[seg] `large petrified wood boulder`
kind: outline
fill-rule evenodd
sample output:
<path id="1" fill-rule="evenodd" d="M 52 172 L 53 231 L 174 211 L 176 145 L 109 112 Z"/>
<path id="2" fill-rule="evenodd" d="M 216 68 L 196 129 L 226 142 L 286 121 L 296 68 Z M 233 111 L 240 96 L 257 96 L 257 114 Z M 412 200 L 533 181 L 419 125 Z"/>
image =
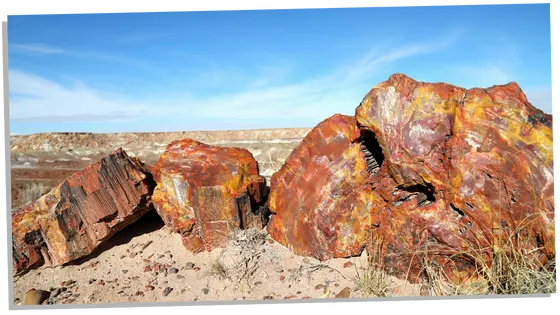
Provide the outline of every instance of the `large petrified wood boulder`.
<path id="1" fill-rule="evenodd" d="M 131 158 L 121 148 L 99 161 L 74 174 L 36 201 L 30 202 L 17 209 L 12 215 L 12 232 L 13 260 L 15 273 L 19 273 L 38 263 L 44 262 L 54 266 L 63 264 L 92 253 L 100 244 L 128 225 L 134 222 L 151 208 L 151 194 L 155 185 L 147 167 L 135 158 Z"/>
<path id="2" fill-rule="evenodd" d="M 269 206 L 273 214 L 269 231 L 273 237 L 298 253 L 311 255 L 321 259 L 354 255 L 357 251 L 348 251 L 347 239 L 354 240 L 353 248 L 366 246 L 371 256 L 381 257 L 385 268 L 398 275 L 416 278 L 422 270 L 420 260 L 443 267 L 449 277 L 464 277 L 471 271 L 474 263 L 472 255 L 459 255 L 463 252 L 476 250 L 490 265 L 497 248 L 506 244 L 532 251 L 543 262 L 554 257 L 554 205 L 553 194 L 552 117 L 533 107 L 515 83 L 483 89 L 465 89 L 442 83 L 421 83 L 398 73 L 376 86 L 368 93 L 356 111 L 357 124 L 348 118 L 346 127 L 338 126 L 334 135 L 322 131 L 338 120 L 331 118 L 317 126 L 289 158 L 283 167 L 272 179 Z M 360 211 L 359 219 L 355 218 L 356 208 L 340 201 L 355 197 L 351 205 L 368 208 Z M 369 163 L 368 176 L 363 174 L 363 163 Z M 360 142 L 363 154 L 352 153 Z M 322 167 L 319 176 L 316 172 L 318 163 Z M 350 186 L 343 195 L 337 191 Z M 291 200 L 305 200 L 299 205 Z M 309 235 L 329 235 L 317 238 Z M 339 145 L 332 151 L 333 143 Z"/>
<path id="3" fill-rule="evenodd" d="M 375 133 L 386 159 L 386 173 L 395 183 L 395 192 L 414 192 L 418 195 L 426 194 L 429 202 L 408 205 L 386 198 L 379 204 L 372 217 L 374 225 L 372 241 L 391 265 L 402 271 L 410 269 L 418 258 L 418 250 L 429 250 L 435 263 L 448 267 L 449 272 L 460 272 L 473 263 L 471 257 L 457 253 L 481 250 L 489 265 L 499 247 L 522 247 L 529 252 L 536 248 L 542 262 L 554 257 L 554 227 L 552 117 L 535 108 L 530 104 L 517 84 L 511 83 L 486 89 L 463 89 L 443 83 L 432 84 L 417 82 L 404 75 L 393 75 L 386 81 L 373 88 L 355 111 L 359 126 Z"/>
<path id="4" fill-rule="evenodd" d="M 335 115 L 317 125 L 291 153 L 283 167 L 271 177 L 271 188 L 268 205 L 273 215 L 267 229 L 273 238 L 299 255 L 313 256 L 320 259 L 358 255 L 366 244 L 369 234 L 372 204 L 369 183 L 370 172 L 376 172 L 380 164 L 375 160 L 383 157 L 374 155 L 368 151 L 354 117 Z"/>
<path id="5" fill-rule="evenodd" d="M 153 168 L 153 176 L 157 183 L 153 196 L 153 201 L 156 209 L 165 223 L 182 236 L 183 243 L 188 250 L 198 252 L 224 246 L 235 229 L 260 228 L 266 225 L 268 217 L 262 206 L 266 200 L 266 181 L 259 173 L 257 163 L 250 152 L 244 149 L 212 146 L 188 139 L 171 142 Z"/>

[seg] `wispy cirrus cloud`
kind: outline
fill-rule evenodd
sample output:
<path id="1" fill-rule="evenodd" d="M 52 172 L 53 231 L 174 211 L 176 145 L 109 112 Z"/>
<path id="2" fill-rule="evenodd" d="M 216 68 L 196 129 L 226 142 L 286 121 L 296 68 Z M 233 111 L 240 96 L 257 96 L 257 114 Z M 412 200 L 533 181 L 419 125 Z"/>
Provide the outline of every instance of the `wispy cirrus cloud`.
<path id="1" fill-rule="evenodd" d="M 39 55 L 62 55 L 70 57 L 95 60 L 127 65 L 138 68 L 154 71 L 161 72 L 160 68 L 150 63 L 140 59 L 129 56 L 116 53 L 110 53 L 102 51 L 88 50 L 74 50 L 41 43 L 10 43 L 8 46 L 9 51 L 13 53 L 21 53 Z"/>
<path id="2" fill-rule="evenodd" d="M 306 122 L 309 127 L 336 113 L 352 114 L 359 101 L 374 82 L 372 78 L 387 79 L 379 77 L 380 73 L 391 73 L 391 66 L 395 61 L 438 52 L 457 42 L 458 35 L 454 34 L 435 40 L 390 48 L 382 47 L 371 51 L 358 60 L 314 76 L 307 76 L 288 84 L 274 80 L 274 76 L 285 75 L 278 66 L 270 65 L 261 66 L 259 76 L 249 79 L 233 92 L 221 92 L 218 87 L 214 93 L 199 96 L 193 89 L 169 94 L 174 96 L 138 100 L 131 96 L 111 96 L 82 84 L 64 85 L 23 71 L 15 70 L 10 71 L 10 116 L 13 121 L 99 121 L 129 120 L 141 117 L 147 117 L 161 123 L 167 120 L 183 120 L 188 127 L 188 121 L 195 122 L 200 119 L 211 119 L 224 122 L 241 120 L 249 122 L 253 125 L 261 123 L 264 128 L 272 121 L 278 122 L 278 128 L 295 119 Z M 200 80 L 218 80 L 223 74 L 216 73 L 209 77 L 196 77 Z M 235 77 L 251 77 L 241 73 Z M 233 77 L 226 70 L 225 77 Z M 241 71 L 238 66 L 234 71 Z"/>
<path id="3" fill-rule="evenodd" d="M 42 44 L 35 44 L 32 43 L 28 44 L 9 44 L 9 48 L 21 52 L 41 54 L 68 54 L 66 53 L 68 52 L 63 49 L 56 47 L 48 45 Z"/>

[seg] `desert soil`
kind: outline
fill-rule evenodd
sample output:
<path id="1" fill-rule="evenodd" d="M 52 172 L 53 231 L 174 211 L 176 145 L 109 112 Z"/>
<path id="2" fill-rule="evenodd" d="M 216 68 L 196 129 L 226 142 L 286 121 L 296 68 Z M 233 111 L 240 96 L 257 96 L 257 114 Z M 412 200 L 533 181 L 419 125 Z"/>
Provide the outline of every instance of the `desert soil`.
<path id="1" fill-rule="evenodd" d="M 33 289 L 49 291 L 51 297 L 44 303 L 55 304 L 76 304 L 138 302 L 168 302 L 281 299 L 320 299 L 340 297 L 360 298 L 365 296 L 357 287 L 355 279 L 367 271 L 367 254 L 357 257 L 330 260 L 321 262 L 310 257 L 298 257 L 269 237 L 265 230 L 249 230 L 235 236 L 227 247 L 197 254 L 187 251 L 183 246 L 179 235 L 168 230 L 154 210 L 126 228 L 91 255 L 80 260 L 58 267 L 42 266 L 14 278 L 14 304 L 21 304 L 27 291 Z M 261 174 L 269 180 L 271 175 L 280 168 L 292 150 L 310 129 L 270 129 L 258 130 L 176 133 L 84 134 L 43 134 L 11 137 L 11 171 L 12 209 L 23 204 L 22 191 L 31 183 L 42 183 L 45 193 L 73 173 L 98 160 L 118 147 L 122 147 L 129 155 L 138 157 L 146 164 L 153 165 L 170 141 L 187 137 L 210 144 L 245 148 L 250 151 L 258 162 Z M 404 296 L 419 295 L 419 286 L 394 278 L 389 278 L 390 285 L 389 296 Z"/>

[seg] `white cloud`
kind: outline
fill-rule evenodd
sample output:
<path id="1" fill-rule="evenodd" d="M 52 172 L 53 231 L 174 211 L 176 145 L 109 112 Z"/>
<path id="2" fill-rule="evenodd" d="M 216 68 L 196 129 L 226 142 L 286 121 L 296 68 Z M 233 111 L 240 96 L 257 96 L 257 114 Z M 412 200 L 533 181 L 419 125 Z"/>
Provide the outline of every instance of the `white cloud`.
<path id="1" fill-rule="evenodd" d="M 32 74 L 12 69 L 9 74 L 10 109 L 10 119 L 17 121 L 39 120 L 44 121 L 84 121 L 118 119 L 119 113 L 129 113 L 123 117 L 129 118 L 131 113 L 138 114 L 145 110 L 145 105 L 135 103 L 125 99 L 113 99 L 114 96 L 106 97 L 100 92 L 92 89 L 82 84 L 74 84 L 74 86 L 64 86 L 60 84 Z"/>
<path id="2" fill-rule="evenodd" d="M 54 121 L 82 121 L 124 119 L 129 119 L 137 116 L 152 117 L 156 119 L 181 119 L 194 121 L 198 118 L 213 118 L 223 120 L 251 119 L 286 120 L 294 119 L 309 121 L 309 127 L 336 113 L 352 114 L 355 108 L 370 87 L 376 83 L 372 79 L 397 60 L 436 52 L 454 43 L 457 38 L 457 33 L 451 36 L 430 42 L 420 43 L 392 49 L 373 50 L 356 63 L 336 68 L 331 71 L 290 84 L 281 84 L 292 69 L 284 71 L 279 67 L 273 65 L 260 67 L 260 76 L 248 80 L 238 92 L 216 94 L 204 97 L 198 96 L 188 92 L 170 98 L 146 99 L 135 101 L 133 97 L 111 96 L 82 84 L 65 85 L 25 72 L 17 70 L 10 71 L 10 115 L 12 120 L 27 121 L 31 120 Z M 212 74 L 204 79 L 221 81 L 222 75 Z M 281 80 L 274 80 L 277 75 Z M 226 73 L 224 77 L 232 77 Z"/>
<path id="3" fill-rule="evenodd" d="M 47 45 L 41 44 L 9 44 L 9 48 L 24 52 L 44 54 L 64 54 L 68 53 L 65 50 L 55 47 Z"/>

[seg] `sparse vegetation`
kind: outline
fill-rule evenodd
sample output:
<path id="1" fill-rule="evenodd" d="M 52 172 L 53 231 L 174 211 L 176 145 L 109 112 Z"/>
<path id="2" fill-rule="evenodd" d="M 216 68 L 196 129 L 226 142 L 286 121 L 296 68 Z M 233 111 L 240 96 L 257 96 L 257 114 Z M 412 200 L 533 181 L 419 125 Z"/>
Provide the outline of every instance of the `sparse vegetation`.
<path id="1" fill-rule="evenodd" d="M 210 265 L 210 274 L 224 279 L 228 279 L 237 282 L 243 282 L 247 284 L 259 267 L 259 263 L 262 256 L 262 252 L 261 247 L 265 242 L 266 233 L 255 229 L 249 229 L 247 230 L 239 230 L 234 232 L 227 247 L 224 248 L 219 255 Z"/>
<path id="2" fill-rule="evenodd" d="M 338 273 L 345 279 L 347 278 L 336 269 L 333 268 L 328 265 L 324 264 L 311 264 L 307 266 L 301 265 L 296 269 L 290 270 L 290 274 L 289 279 L 291 282 L 299 282 L 305 276 L 309 282 L 311 280 L 311 276 L 316 272 L 323 269 L 330 269 Z"/>
<path id="3" fill-rule="evenodd" d="M 21 194 L 20 199 L 22 204 L 39 199 L 42 196 L 46 189 L 46 187 L 43 183 L 39 182 L 34 182 L 36 183 L 27 184 L 25 188 L 21 191 Z"/>
<path id="4" fill-rule="evenodd" d="M 266 155 L 267 160 L 262 163 L 260 163 L 264 166 L 261 172 L 263 176 L 270 177 L 273 173 L 278 171 L 281 168 L 282 164 L 278 158 L 277 156 L 273 158 L 273 151 L 267 144 L 264 149 L 266 154 Z"/>
<path id="5" fill-rule="evenodd" d="M 365 296 L 386 297 L 391 295 L 392 289 L 393 284 L 389 276 L 385 271 L 378 267 L 372 264 L 369 264 L 365 271 L 361 272 L 360 273 L 356 267 L 356 277 L 353 279 L 356 285 L 356 289 L 361 292 Z"/>
<path id="6" fill-rule="evenodd" d="M 225 267 L 220 261 L 221 260 L 215 259 L 210 265 L 210 275 L 216 276 L 222 279 L 228 278 L 228 273 Z"/>
<path id="7" fill-rule="evenodd" d="M 438 295 L 448 295 L 497 294 L 547 294 L 556 292 L 556 266 L 554 258 L 543 263 L 542 256 L 543 248 L 535 248 L 530 245 L 528 236 L 522 232 L 528 226 L 530 222 L 521 223 L 519 227 L 512 232 L 502 231 L 504 236 L 493 235 L 493 241 L 484 243 L 465 240 L 466 247 L 462 250 L 445 248 L 452 262 L 463 260 L 470 261 L 474 267 L 474 271 L 469 280 L 462 283 L 454 283 L 439 269 L 430 261 L 430 250 L 426 249 L 416 252 L 420 255 L 421 271 L 425 277 L 425 281 L 433 294 Z"/>
<path id="8" fill-rule="evenodd" d="M 393 283 L 390 277 L 383 267 L 383 261 L 381 258 L 381 250 L 379 246 L 380 243 L 376 243 L 375 247 L 369 252 L 373 254 L 368 261 L 367 269 L 362 272 L 359 271 L 355 264 L 354 267 L 356 271 L 356 275 L 354 278 L 354 282 L 356 285 L 356 289 L 361 292 L 365 296 L 386 297 L 390 296 L 393 290 Z"/>

